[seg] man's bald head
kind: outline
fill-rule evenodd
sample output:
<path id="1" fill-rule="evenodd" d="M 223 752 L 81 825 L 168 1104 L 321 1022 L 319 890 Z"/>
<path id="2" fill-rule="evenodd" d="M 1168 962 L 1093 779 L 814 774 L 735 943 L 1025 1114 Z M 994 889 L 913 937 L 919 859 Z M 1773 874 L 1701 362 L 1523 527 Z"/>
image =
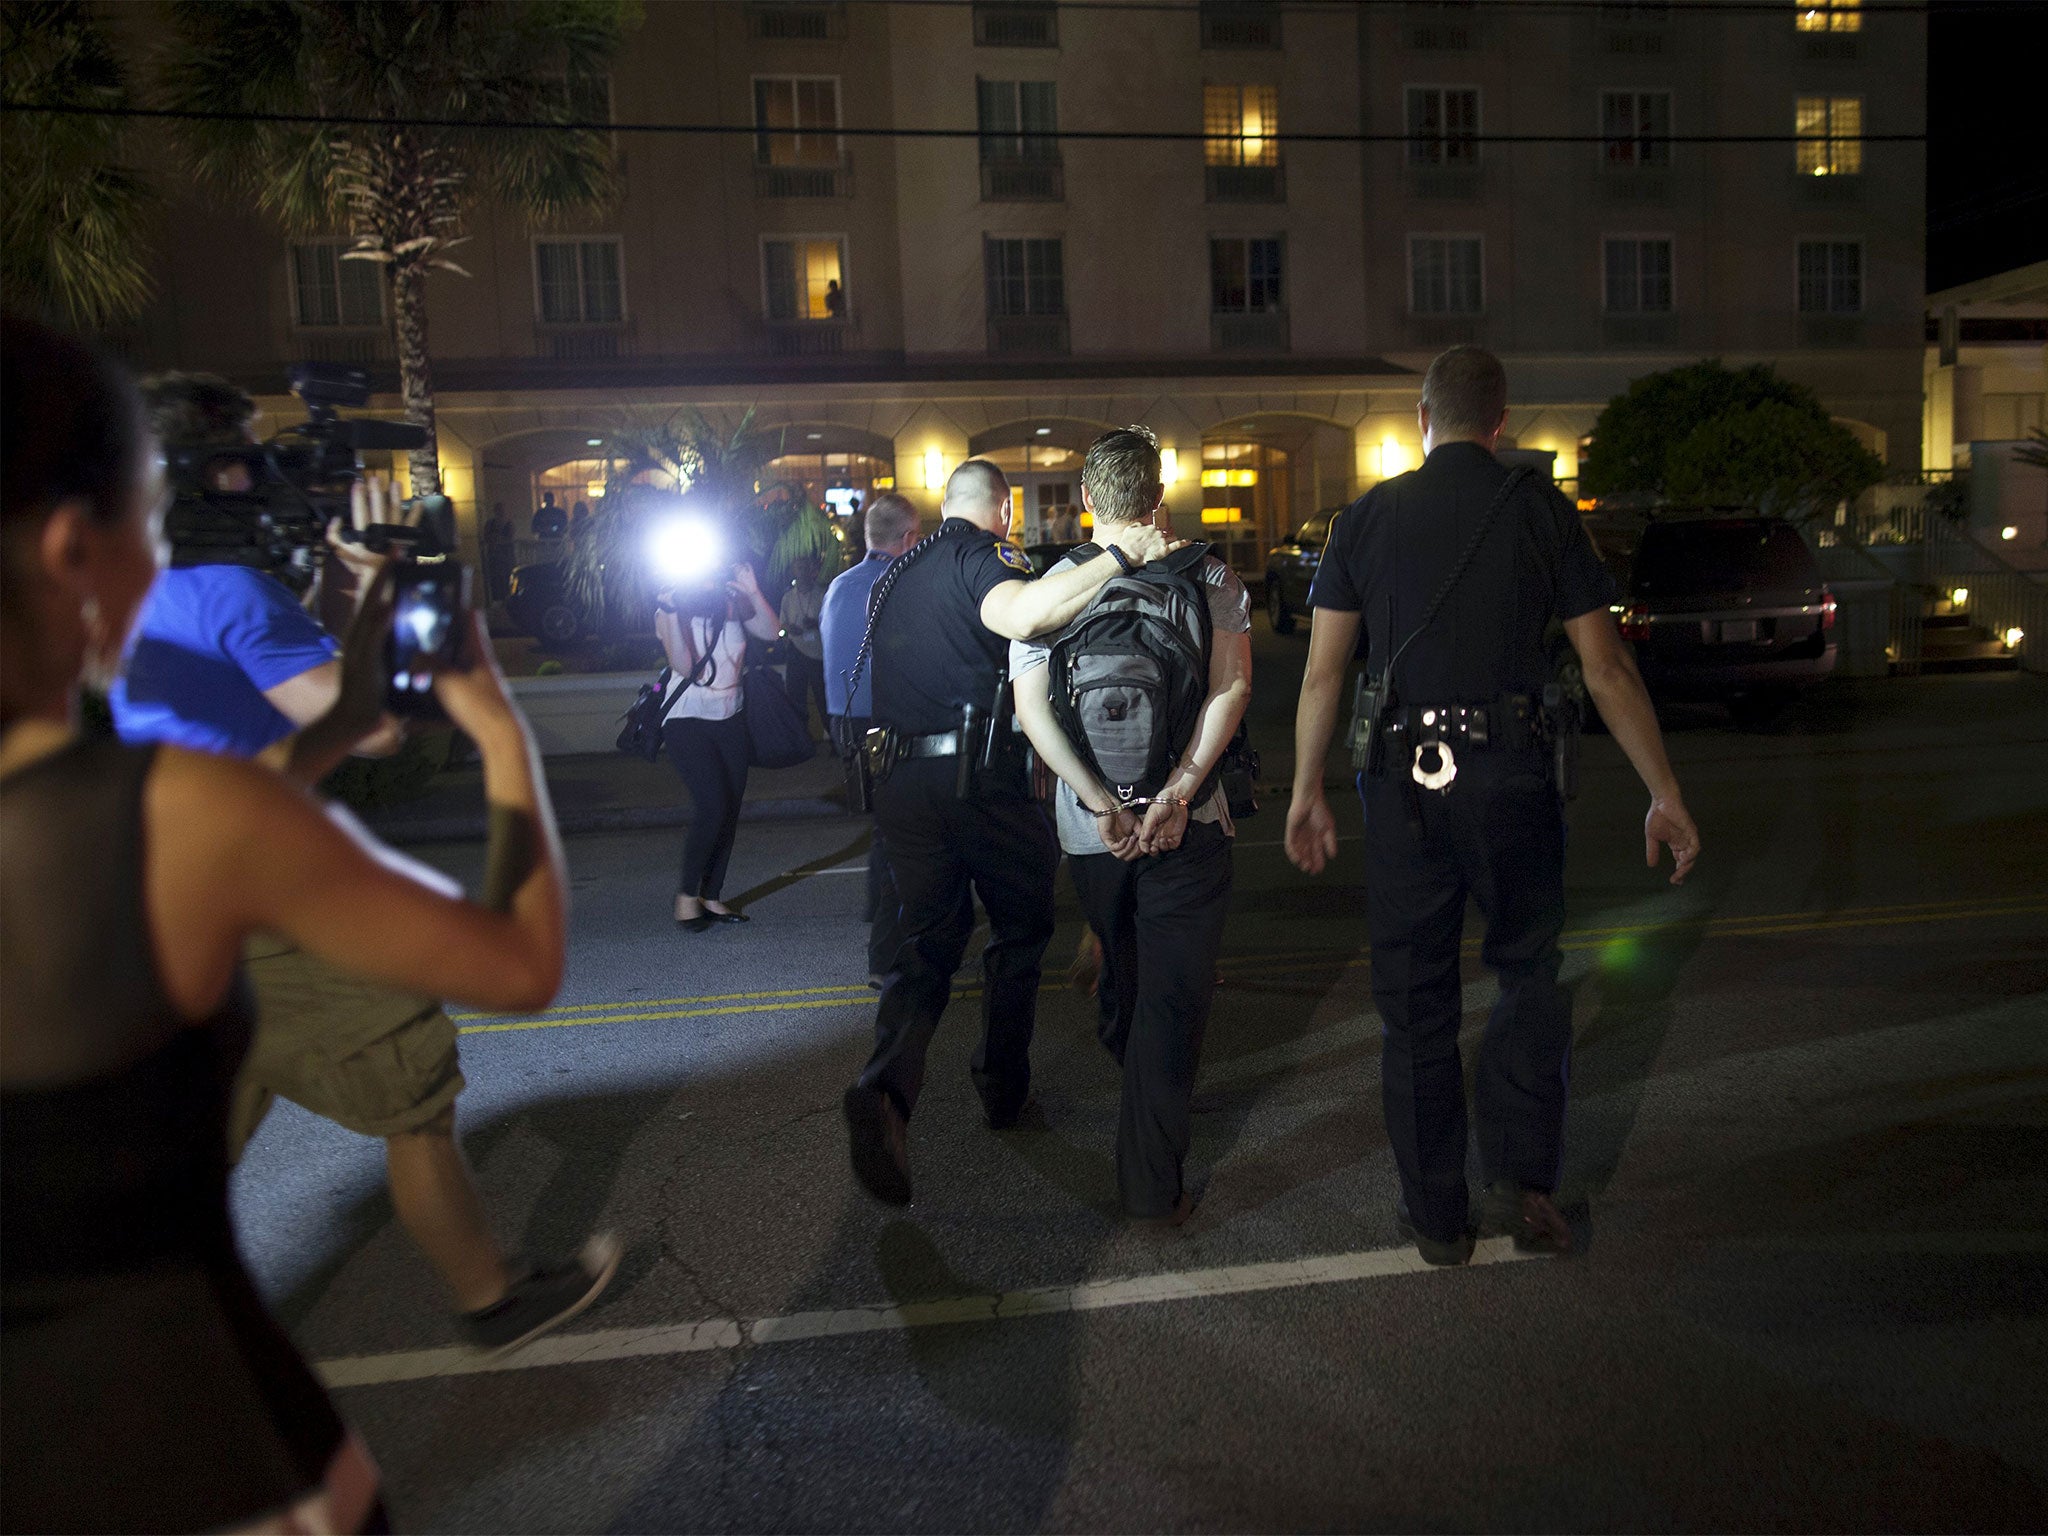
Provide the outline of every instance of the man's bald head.
<path id="1" fill-rule="evenodd" d="M 962 518 L 1001 536 L 1008 532 L 1010 520 L 1010 489 L 1006 477 L 998 467 L 984 459 L 969 459 L 960 465 L 947 480 L 941 508 L 942 516 Z"/>

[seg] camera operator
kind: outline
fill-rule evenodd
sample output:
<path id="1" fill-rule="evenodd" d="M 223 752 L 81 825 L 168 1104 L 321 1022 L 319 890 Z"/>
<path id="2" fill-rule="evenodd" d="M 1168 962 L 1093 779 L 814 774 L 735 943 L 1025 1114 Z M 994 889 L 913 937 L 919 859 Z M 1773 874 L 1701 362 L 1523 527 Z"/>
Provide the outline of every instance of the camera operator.
<path id="1" fill-rule="evenodd" d="M 678 927 L 699 934 L 716 925 L 748 921 L 719 900 L 736 833 L 751 760 L 741 685 L 748 635 L 768 643 L 780 633 L 777 613 L 762 592 L 752 566 L 744 563 L 710 572 L 711 580 L 679 581 L 657 594 L 656 630 L 674 678 L 683 685 L 664 716 L 662 745 L 691 798 L 692 814 L 684 844 L 674 914 Z M 685 522 L 685 536 L 711 541 L 716 535 L 701 513 Z"/>
<path id="2" fill-rule="evenodd" d="M 437 1000 L 357 980 L 286 942 L 254 942 L 246 958 L 261 1023 L 237 1085 L 229 1131 L 229 1156 L 238 1159 L 277 1095 L 350 1130 L 385 1141 L 390 1194 L 398 1217 L 447 1284 L 473 1343 L 494 1349 L 524 1341 L 585 1307 L 608 1281 L 617 1253 L 607 1238 L 582 1257 L 515 1266 L 495 1237 L 455 1132 L 455 1102 L 464 1085 L 454 1025 Z M 141 607 L 134 640 L 109 698 L 118 732 L 128 745 L 163 744 L 262 761 L 309 788 L 369 736 L 373 748 L 390 751 L 403 732 L 383 711 L 380 655 L 347 679 L 334 642 L 275 575 L 240 563 L 198 563 L 166 569 Z M 225 380 L 170 374 L 144 386 L 151 417 L 171 453 L 194 453 L 248 442 L 254 402 Z M 388 560 L 330 527 L 325 534 L 329 555 L 312 597 L 348 614 Z M 356 482 L 350 496 L 355 529 L 403 521 L 381 481 Z M 249 490 L 247 463 L 224 451 L 206 470 L 208 490 L 233 495 Z"/>
<path id="3" fill-rule="evenodd" d="M 162 473 L 131 381 L 75 340 L 9 315 L 0 325 L 0 1176 L 0 1530 L 388 1530 L 373 1465 L 258 1294 L 235 1249 L 225 1142 L 231 1084 L 254 1022 L 238 968 L 247 937 L 266 931 L 389 986 L 442 990 L 482 1009 L 537 1010 L 556 993 L 565 959 L 566 881 L 536 753 L 474 623 L 475 665 L 437 675 L 436 699 L 480 747 L 494 826 L 486 900 L 472 904 L 340 822 L 279 776 L 217 755 L 82 736 L 75 711 L 80 683 L 112 669 L 156 572 Z M 346 659 L 377 661 L 392 607 L 388 578 L 369 594 Z"/>

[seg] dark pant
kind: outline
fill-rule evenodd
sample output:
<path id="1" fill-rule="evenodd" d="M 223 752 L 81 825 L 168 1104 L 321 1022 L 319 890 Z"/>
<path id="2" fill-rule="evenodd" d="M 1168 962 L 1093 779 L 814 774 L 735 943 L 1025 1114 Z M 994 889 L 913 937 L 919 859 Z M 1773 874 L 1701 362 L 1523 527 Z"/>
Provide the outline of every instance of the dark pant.
<path id="1" fill-rule="evenodd" d="M 1233 874 L 1230 840 L 1215 824 L 1192 823 L 1178 850 L 1126 863 L 1107 853 L 1070 858 L 1069 865 L 1084 914 L 1103 945 L 1099 1035 L 1123 1071 L 1116 1158 L 1117 1180 L 1123 1207 L 1132 1217 L 1160 1216 L 1171 1211 L 1183 1189 L 1182 1172 L 1190 1141 L 1190 1115 L 1201 1044 L 1209 1017 Z"/>
<path id="2" fill-rule="evenodd" d="M 808 726 L 810 719 L 810 702 L 815 699 L 818 720 L 829 728 L 830 717 L 827 707 L 824 666 L 822 659 L 807 656 L 791 646 L 788 652 L 786 666 L 787 692 Z"/>
<path id="3" fill-rule="evenodd" d="M 749 767 L 748 735 L 744 719 L 738 714 L 723 720 L 685 718 L 668 721 L 663 730 L 664 748 L 691 797 L 692 815 L 682 852 L 679 895 L 716 900 L 720 894 L 736 833 Z"/>
<path id="4" fill-rule="evenodd" d="M 895 916 L 899 937 L 877 1008 L 875 1050 L 859 1081 L 888 1091 L 907 1118 L 921 1090 L 928 1047 L 945 1007 L 972 928 L 959 920 L 970 886 L 987 912 L 992 937 L 983 955 L 983 1036 L 971 1062 L 974 1081 L 991 1118 L 1006 1119 L 1021 1109 L 1030 1087 L 1029 1055 L 1043 955 L 1054 929 L 1053 887 L 1059 853 L 1044 809 L 1022 795 L 957 798 L 954 758 L 900 762 L 876 795 L 877 830 L 898 895 Z"/>
<path id="5" fill-rule="evenodd" d="M 1499 749 L 1461 753 L 1456 780 L 1443 795 L 1412 784 L 1406 762 L 1390 762 L 1382 778 L 1362 777 L 1373 996 L 1383 1018 L 1383 1101 L 1405 1200 L 1418 1229 L 1431 1238 L 1454 1240 L 1468 1225 L 1467 1124 L 1458 1036 L 1461 1019 L 1460 948 L 1467 897 L 1475 901 L 1488 924 L 1481 957 L 1498 975 L 1500 994 L 1480 1042 L 1475 1097 L 1481 1176 L 1553 1191 L 1560 1175 L 1572 1020 L 1568 995 L 1558 983 L 1564 904 L 1564 823 L 1544 753 Z"/>

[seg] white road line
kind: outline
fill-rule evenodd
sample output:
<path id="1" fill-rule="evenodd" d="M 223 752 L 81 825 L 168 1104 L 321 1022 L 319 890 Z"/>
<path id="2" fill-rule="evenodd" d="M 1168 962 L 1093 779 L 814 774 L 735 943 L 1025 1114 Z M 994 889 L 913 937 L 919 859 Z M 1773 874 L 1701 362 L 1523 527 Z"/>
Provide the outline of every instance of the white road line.
<path id="1" fill-rule="evenodd" d="M 315 1367 L 328 1387 L 341 1388 L 651 1356 L 675 1355 L 975 1322 L 999 1321 L 1327 1285 L 1420 1272 L 1430 1269 L 1411 1245 L 1401 1247 L 1107 1280 L 907 1304 L 799 1313 L 751 1320 L 716 1318 L 694 1323 L 551 1335 L 500 1362 L 462 1346 L 330 1359 Z M 1473 1265 L 1524 1260 L 1507 1237 L 1478 1242 Z"/>

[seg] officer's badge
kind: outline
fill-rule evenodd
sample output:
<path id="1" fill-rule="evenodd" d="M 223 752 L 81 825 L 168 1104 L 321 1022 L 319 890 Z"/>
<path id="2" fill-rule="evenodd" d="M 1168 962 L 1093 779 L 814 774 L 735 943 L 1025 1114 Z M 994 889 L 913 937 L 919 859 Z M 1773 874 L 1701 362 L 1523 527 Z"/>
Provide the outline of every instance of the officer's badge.
<path id="1" fill-rule="evenodd" d="M 1006 566 L 1029 575 L 1033 573 L 1033 568 L 1027 556 L 1017 546 L 1004 542 L 998 542 L 995 547 L 998 557 Z"/>

